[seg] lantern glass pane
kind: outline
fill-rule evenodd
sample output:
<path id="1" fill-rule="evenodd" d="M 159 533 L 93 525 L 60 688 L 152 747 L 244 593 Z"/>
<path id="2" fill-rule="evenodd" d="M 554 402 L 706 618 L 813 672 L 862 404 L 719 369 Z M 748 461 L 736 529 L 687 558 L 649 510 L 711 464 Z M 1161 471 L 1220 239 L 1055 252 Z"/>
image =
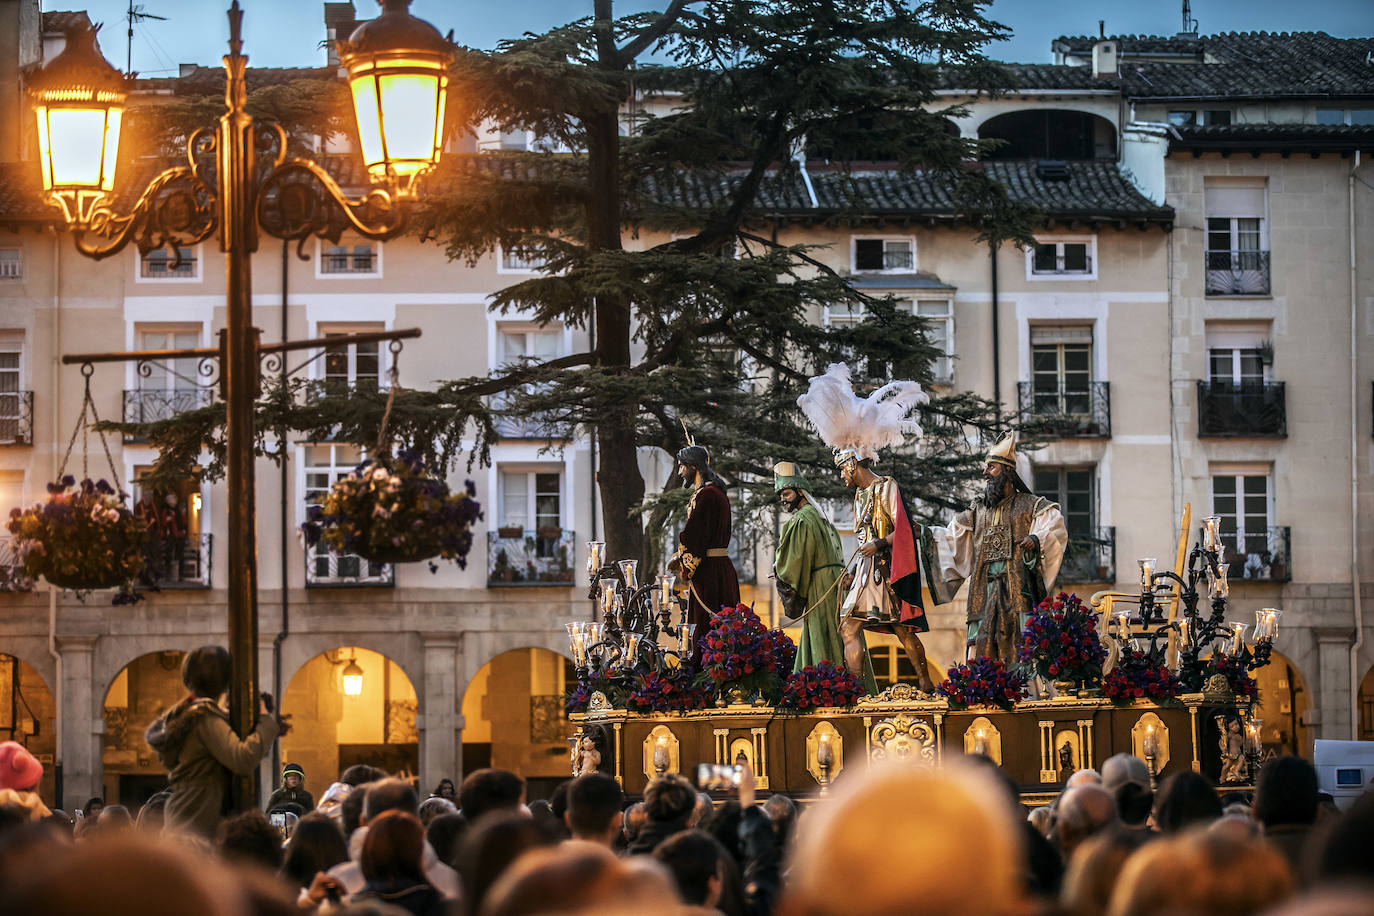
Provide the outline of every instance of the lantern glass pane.
<path id="1" fill-rule="evenodd" d="M 436 119 L 439 109 L 439 80 L 437 74 L 431 75 L 406 73 L 380 76 L 381 99 L 388 158 L 399 174 L 411 174 L 433 161 L 435 149 Z"/>
<path id="2" fill-rule="evenodd" d="M 106 124 L 103 160 L 103 174 L 102 189 L 108 191 L 113 189 L 122 119 L 122 108 L 110 108 Z"/>
<path id="3" fill-rule="evenodd" d="M 350 83 L 353 99 L 361 149 L 365 165 L 371 170 L 378 167 L 384 172 L 384 158 L 380 123 L 377 104 L 376 83 L 369 73 L 355 78 Z"/>
<path id="4" fill-rule="evenodd" d="M 48 109 L 45 105 L 36 109 L 39 150 L 43 184 L 45 191 L 52 190 L 53 179 L 51 167 L 50 145 L 48 127 Z"/>
<path id="5" fill-rule="evenodd" d="M 59 187 L 97 188 L 101 186 L 102 153 L 106 127 L 105 111 L 101 109 L 50 108 L 48 112 L 49 141 L 53 185 Z"/>

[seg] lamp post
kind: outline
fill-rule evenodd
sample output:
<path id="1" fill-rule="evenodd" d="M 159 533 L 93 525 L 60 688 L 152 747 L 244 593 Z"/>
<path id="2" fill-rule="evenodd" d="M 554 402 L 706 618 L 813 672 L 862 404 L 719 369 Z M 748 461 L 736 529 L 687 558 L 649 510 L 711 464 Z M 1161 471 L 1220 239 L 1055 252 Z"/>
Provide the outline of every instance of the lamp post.
<path id="1" fill-rule="evenodd" d="M 93 28 L 78 26 L 68 32 L 65 50 L 28 80 L 37 118 L 43 184 L 49 202 L 60 207 L 82 253 L 96 259 L 112 256 L 133 240 L 144 253 L 166 246 L 180 259 L 178 247 L 199 243 L 217 232 L 226 263 L 226 324 L 219 349 L 221 388 L 226 405 L 226 480 L 228 492 L 228 629 L 233 668 L 229 697 L 231 726 L 243 737 L 255 726 L 257 703 L 257 595 L 253 409 L 259 389 L 261 354 L 300 346 L 261 347 L 251 308 L 251 259 L 261 232 L 302 243 L 312 235 L 337 241 L 344 226 L 332 216 L 340 211 L 353 231 L 376 240 L 394 237 L 403 227 L 406 206 L 416 199 L 416 179 L 436 167 L 442 148 L 444 103 L 453 44 L 427 23 L 409 16 L 409 0 L 379 0 L 384 12 L 339 43 L 342 65 L 347 69 L 363 155 L 373 187 L 361 199 L 350 199 L 317 162 L 288 155 L 286 132 L 276 123 L 258 121 L 245 110 L 247 57 L 242 54 L 242 11 L 237 0 L 229 8 L 229 53 L 223 58 L 226 74 L 225 109 L 216 128 L 200 128 L 187 139 L 187 161 L 155 176 L 129 212 L 117 212 L 112 194 L 126 88 L 123 78 L 98 52 Z M 256 786 L 251 778 L 235 779 L 235 803 L 240 809 L 253 805 Z M 103 354 L 104 359 L 147 359 L 147 354 Z M 91 362 L 92 357 L 66 356 L 63 362 Z M 205 353 L 167 351 L 160 357 Z"/>

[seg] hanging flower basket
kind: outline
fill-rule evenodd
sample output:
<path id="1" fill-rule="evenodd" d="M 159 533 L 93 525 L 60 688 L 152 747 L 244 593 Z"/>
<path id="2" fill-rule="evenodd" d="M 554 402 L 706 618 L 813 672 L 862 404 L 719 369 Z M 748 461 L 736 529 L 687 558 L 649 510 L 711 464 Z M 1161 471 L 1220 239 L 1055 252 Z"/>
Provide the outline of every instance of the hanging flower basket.
<path id="1" fill-rule="evenodd" d="M 7 527 L 14 537 L 13 548 L 24 575 L 31 578 L 40 576 L 56 587 L 81 591 L 120 587 L 130 584 L 146 567 L 147 530 L 127 507 L 124 497 L 104 480 L 91 481 L 88 477 L 78 484 L 73 476 L 65 475 L 57 482 L 48 484 L 48 499 L 26 510 L 12 509 Z"/>
<path id="2" fill-rule="evenodd" d="M 309 519 L 301 528 L 309 545 L 322 542 L 335 552 L 356 555 L 373 562 L 398 563 L 416 562 L 439 557 L 454 561 L 463 569 L 472 543 L 472 525 L 483 516 L 471 481 L 467 481 L 465 492 L 453 493 L 441 478 L 429 476 L 419 455 L 405 450 L 393 456 L 383 454 L 366 461 L 334 484 L 321 503 L 311 506 Z"/>

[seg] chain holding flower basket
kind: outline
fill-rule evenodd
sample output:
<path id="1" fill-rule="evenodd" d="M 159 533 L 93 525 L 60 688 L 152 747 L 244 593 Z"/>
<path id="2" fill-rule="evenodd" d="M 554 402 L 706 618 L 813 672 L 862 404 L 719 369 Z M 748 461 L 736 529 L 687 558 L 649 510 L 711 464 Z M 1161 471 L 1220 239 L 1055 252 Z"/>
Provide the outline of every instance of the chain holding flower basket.
<path id="1" fill-rule="evenodd" d="M 375 563 L 419 562 L 441 556 L 464 568 L 473 541 L 472 526 L 482 515 L 481 505 L 475 500 L 475 487 L 469 479 L 463 492 L 453 493 L 442 477 L 431 476 L 418 453 L 402 449 L 392 456 L 387 434 L 389 419 L 399 385 L 398 358 L 402 344 L 394 339 L 389 345 L 393 358 L 389 372 L 391 385 L 374 455 L 335 483 L 320 503 L 310 506 L 308 520 L 301 527 L 309 546 L 322 542 L 333 551 L 356 555 Z"/>
<path id="2" fill-rule="evenodd" d="M 114 487 L 104 479 L 90 480 L 88 469 L 88 417 L 92 425 L 101 422 L 89 389 L 94 367 L 86 363 L 81 370 L 86 382 L 82 407 L 55 481 L 47 485 L 48 499 L 26 510 L 12 509 L 7 526 L 14 538 L 13 549 L 25 576 L 32 578 L 40 576 L 55 586 L 80 592 L 108 588 L 127 589 L 146 566 L 147 531 L 130 510 L 103 432 L 98 431 Z M 79 433 L 82 439 L 82 478 L 79 482 L 65 471 Z"/>

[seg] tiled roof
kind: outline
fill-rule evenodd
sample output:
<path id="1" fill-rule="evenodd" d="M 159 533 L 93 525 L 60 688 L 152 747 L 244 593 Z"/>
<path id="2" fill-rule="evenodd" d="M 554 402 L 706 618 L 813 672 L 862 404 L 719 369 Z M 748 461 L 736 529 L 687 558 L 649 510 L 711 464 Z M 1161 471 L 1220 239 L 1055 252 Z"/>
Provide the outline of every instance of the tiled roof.
<path id="1" fill-rule="evenodd" d="M 1174 98 L 1374 97 L 1374 67 L 1367 59 L 1374 46 L 1374 38 L 1337 38 L 1322 32 L 1233 32 L 1194 37 L 1114 36 L 1121 50 L 1120 82 L 1125 96 L 1138 99 Z M 1102 39 L 1076 37 L 1058 39 L 1055 46 L 1079 55 L 1090 53 L 1093 44 Z M 1196 56 L 1197 62 L 1169 63 L 1129 58 L 1136 55 Z"/>
<path id="2" fill-rule="evenodd" d="M 46 11 L 41 14 L 41 29 L 44 34 L 64 33 L 69 26 L 77 24 L 89 28 L 92 24 L 87 12 L 83 10 L 73 11 Z"/>
<path id="3" fill-rule="evenodd" d="M 1089 68 L 1050 64 L 1028 63 L 1007 63 L 1001 65 L 1011 78 L 1009 89 L 1022 91 L 1051 90 L 1117 90 L 1120 86 L 1115 78 L 1095 78 Z M 958 72 L 952 72 L 942 80 L 942 88 L 961 88 Z"/>
<path id="4" fill-rule="evenodd" d="M 1193 151 L 1240 149 L 1255 151 L 1348 151 L 1361 150 L 1374 151 L 1374 125 L 1324 125 L 1297 123 L 1255 124 L 1241 123 L 1221 126 L 1171 126 L 1169 130 L 1169 150 L 1195 150 Z"/>
<path id="5" fill-rule="evenodd" d="M 36 162 L 0 162 L 0 224 L 47 222 L 60 220 L 60 211 L 42 201 L 41 183 Z"/>

